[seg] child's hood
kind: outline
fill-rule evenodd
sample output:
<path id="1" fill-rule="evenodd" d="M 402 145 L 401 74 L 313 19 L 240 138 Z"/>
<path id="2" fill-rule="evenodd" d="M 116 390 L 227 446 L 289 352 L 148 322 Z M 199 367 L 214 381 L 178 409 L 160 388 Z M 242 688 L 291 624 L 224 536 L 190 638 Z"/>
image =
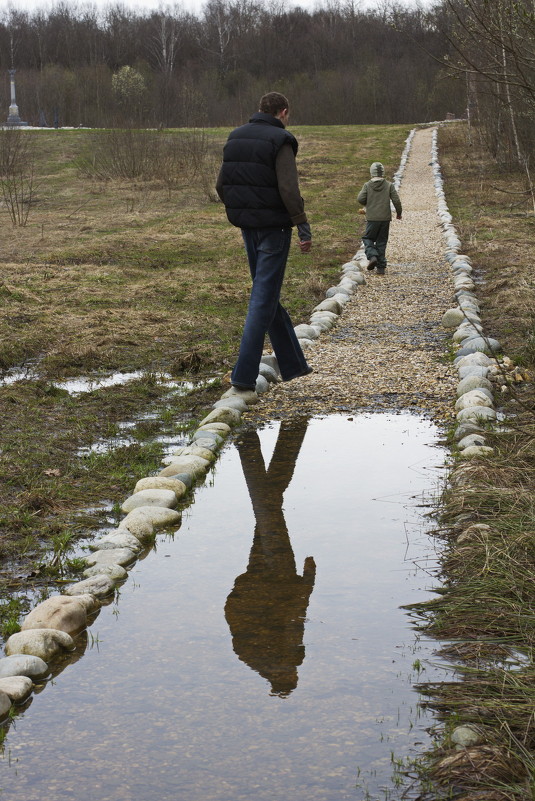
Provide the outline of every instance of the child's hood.
<path id="1" fill-rule="evenodd" d="M 369 184 L 373 190 L 377 191 L 381 191 L 383 188 L 385 184 L 385 178 L 381 177 L 375 177 L 375 178 L 370 179 Z"/>

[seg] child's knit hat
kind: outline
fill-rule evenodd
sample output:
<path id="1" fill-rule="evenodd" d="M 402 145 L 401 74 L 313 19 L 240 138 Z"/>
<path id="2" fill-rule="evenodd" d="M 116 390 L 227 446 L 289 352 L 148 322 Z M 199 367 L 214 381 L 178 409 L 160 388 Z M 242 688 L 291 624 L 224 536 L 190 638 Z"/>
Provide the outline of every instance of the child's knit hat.
<path id="1" fill-rule="evenodd" d="M 377 177 L 384 177 L 384 168 L 382 163 L 378 162 L 375 162 L 371 164 L 370 170 L 370 174 L 372 178 Z"/>

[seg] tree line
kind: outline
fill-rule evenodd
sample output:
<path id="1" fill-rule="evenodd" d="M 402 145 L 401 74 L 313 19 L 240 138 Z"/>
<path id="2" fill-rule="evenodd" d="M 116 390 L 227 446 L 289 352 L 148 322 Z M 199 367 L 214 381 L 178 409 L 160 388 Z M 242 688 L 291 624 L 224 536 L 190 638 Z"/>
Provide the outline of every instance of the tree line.
<path id="1" fill-rule="evenodd" d="M 234 125 L 248 116 L 263 92 L 274 89 L 287 93 L 292 98 L 292 122 L 304 124 L 403 123 L 444 118 L 447 112 L 462 115 L 465 105 L 463 84 L 448 76 L 438 60 L 442 59 L 450 47 L 428 14 L 394 7 L 362 12 L 354 2 L 334 2 L 313 11 L 286 7 L 281 0 L 209 0 L 198 17 L 174 6 L 155 12 L 136 12 L 116 3 L 100 13 L 91 5 L 60 2 L 48 11 L 23 12 L 12 7 L 6 11 L 0 25 L 0 95 L 5 110 L 9 105 L 9 67 L 16 67 L 17 100 L 22 118 L 33 124 L 105 126 L 132 125 L 158 127 Z"/>
<path id="2" fill-rule="evenodd" d="M 535 8 L 532 0 L 440 0 L 430 9 L 401 7 L 387 0 L 375 10 L 362 10 L 354 0 L 328 0 L 314 11 L 285 7 L 284 0 L 209 0 L 197 16 L 187 12 L 179 5 L 163 7 L 158 12 L 134 11 L 119 2 L 99 11 L 89 3 L 60 2 L 50 9 L 24 12 L 11 5 L 0 20 L 0 98 L 7 115 L 10 98 L 8 68 L 16 68 L 17 101 L 23 118 L 32 124 L 102 127 L 178 127 L 231 126 L 242 122 L 255 107 L 259 96 L 269 90 L 279 90 L 291 97 L 293 124 L 370 124 L 413 123 L 443 119 L 449 114 L 469 117 L 497 159 L 529 168 L 529 154 L 533 152 L 535 103 Z"/>

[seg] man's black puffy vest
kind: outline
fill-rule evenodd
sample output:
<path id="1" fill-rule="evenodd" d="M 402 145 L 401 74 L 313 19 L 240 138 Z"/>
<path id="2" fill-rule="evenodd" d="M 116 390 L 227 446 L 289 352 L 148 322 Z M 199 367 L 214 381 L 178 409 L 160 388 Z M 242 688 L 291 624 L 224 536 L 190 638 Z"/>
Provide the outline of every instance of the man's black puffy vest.
<path id="1" fill-rule="evenodd" d="M 249 122 L 231 132 L 224 148 L 222 172 L 224 201 L 228 219 L 234 225 L 241 228 L 291 227 L 292 222 L 278 191 L 275 163 L 277 154 L 283 145 L 289 143 L 297 154 L 298 144 L 294 136 L 286 131 L 281 121 L 269 114 L 258 112 L 252 116 Z"/>

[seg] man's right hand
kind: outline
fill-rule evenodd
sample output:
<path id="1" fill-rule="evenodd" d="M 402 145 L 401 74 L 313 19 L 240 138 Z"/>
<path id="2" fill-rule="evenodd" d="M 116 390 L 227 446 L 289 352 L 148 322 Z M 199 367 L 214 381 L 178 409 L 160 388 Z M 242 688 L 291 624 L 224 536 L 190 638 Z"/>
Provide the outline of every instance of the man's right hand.
<path id="1" fill-rule="evenodd" d="M 297 224 L 299 242 L 298 242 L 301 252 L 309 252 L 311 249 L 311 240 L 312 236 L 310 226 L 308 222 Z"/>

